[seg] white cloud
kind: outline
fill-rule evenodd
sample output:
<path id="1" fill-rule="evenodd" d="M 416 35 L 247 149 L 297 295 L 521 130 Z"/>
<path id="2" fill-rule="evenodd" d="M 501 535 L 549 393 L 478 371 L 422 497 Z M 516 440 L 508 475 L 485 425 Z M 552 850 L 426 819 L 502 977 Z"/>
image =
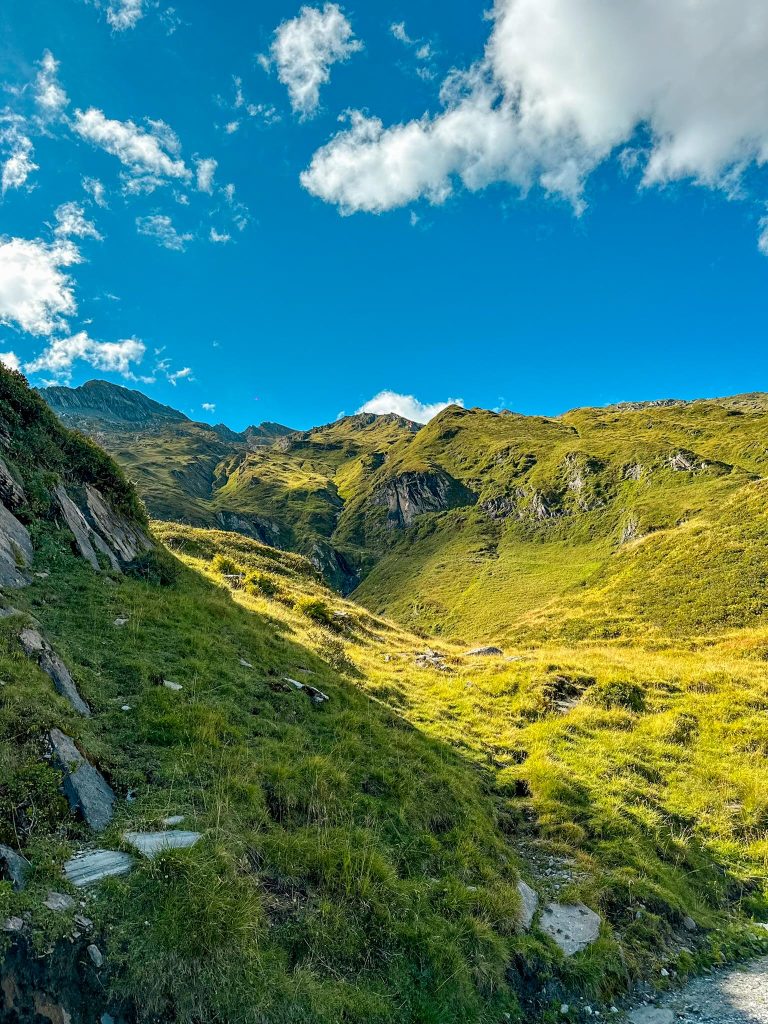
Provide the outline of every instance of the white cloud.
<path id="1" fill-rule="evenodd" d="M 447 401 L 428 404 L 423 403 L 411 395 L 404 395 L 388 390 L 383 390 L 358 409 L 358 413 L 372 413 L 378 415 L 393 413 L 418 423 L 426 423 L 450 405 L 464 406 L 463 399 L 448 399 Z"/>
<path id="2" fill-rule="evenodd" d="M 21 368 L 21 364 L 19 359 L 15 352 L 11 351 L 0 353 L 0 362 L 8 369 L 19 371 Z"/>
<path id="3" fill-rule="evenodd" d="M 182 234 L 177 231 L 170 217 L 166 215 L 157 214 L 136 218 L 136 224 L 139 234 L 154 238 L 162 247 L 175 251 L 184 251 L 187 243 L 193 239 L 193 234 Z"/>
<path id="4" fill-rule="evenodd" d="M 92 177 L 84 177 L 82 180 L 82 186 L 84 190 L 92 199 L 96 205 L 103 208 L 107 206 L 106 197 L 106 189 L 101 181 Z"/>
<path id="5" fill-rule="evenodd" d="M 66 317 L 77 312 L 72 279 L 61 269 L 82 261 L 79 252 L 71 241 L 61 240 L 49 244 L 40 240 L 0 237 L 0 324 L 17 327 L 34 335 L 48 335 L 59 329 L 66 329 Z"/>
<path id="6" fill-rule="evenodd" d="M 234 120 L 225 124 L 224 129 L 227 134 L 234 134 L 239 130 L 240 126 L 240 121 Z"/>
<path id="7" fill-rule="evenodd" d="M 165 179 L 190 180 L 192 175 L 179 156 L 180 147 L 177 137 L 163 121 L 148 121 L 148 131 L 129 121 L 123 122 L 106 118 L 103 112 L 95 108 L 90 108 L 84 112 L 77 109 L 72 127 L 79 136 L 116 157 L 129 171 L 138 186 L 147 179 L 154 187 Z"/>
<path id="8" fill-rule="evenodd" d="M 144 15 L 144 0 L 117 0 L 117 3 L 111 3 L 107 10 L 107 19 L 111 27 L 116 31 L 122 31 L 134 28 L 138 22 Z"/>
<path id="9" fill-rule="evenodd" d="M 293 110 L 305 117 L 311 116 L 318 108 L 320 87 L 330 80 L 330 69 L 335 63 L 347 60 L 352 54 L 362 49 L 362 43 L 355 38 L 351 25 L 336 3 L 326 3 L 322 10 L 304 5 L 296 18 L 284 22 L 277 28 L 270 52 L 281 82 L 287 86 Z"/>
<path id="10" fill-rule="evenodd" d="M 213 226 L 210 231 L 209 239 L 212 243 L 223 244 L 228 243 L 231 239 L 231 234 L 224 232 L 220 233 Z"/>
<path id="11" fill-rule="evenodd" d="M 74 361 L 83 361 L 96 369 L 118 373 L 128 377 L 132 375 L 131 364 L 140 363 L 145 353 L 145 347 L 142 342 L 134 338 L 113 342 L 99 342 L 92 340 L 84 330 L 72 336 L 54 339 L 44 351 L 33 360 L 25 364 L 24 369 L 28 373 L 38 373 L 45 371 L 52 373 L 56 379 L 69 379 Z"/>
<path id="12" fill-rule="evenodd" d="M 404 21 L 390 24 L 390 31 L 394 38 L 407 45 L 411 45 L 413 41 L 408 34 L 406 28 Z"/>
<path id="13" fill-rule="evenodd" d="M 201 408 L 205 411 L 211 413 L 215 412 L 216 408 L 216 403 L 202 403 Z M 2 359 L 2 356 L 0 356 L 0 359 Z"/>
<path id="14" fill-rule="evenodd" d="M 166 374 L 168 380 L 174 387 L 180 379 L 193 380 L 191 367 L 184 367 L 183 369 Z"/>
<path id="15" fill-rule="evenodd" d="M 57 117 L 69 103 L 68 96 L 58 82 L 58 73 L 59 63 L 50 51 L 46 49 L 40 62 L 35 82 L 35 98 L 41 114 L 44 118 L 49 119 Z"/>
<path id="16" fill-rule="evenodd" d="M 535 185 L 582 208 L 584 184 L 593 170 L 641 131 L 649 138 L 641 163 L 643 185 L 659 185 L 686 178 L 703 185 L 731 189 L 747 165 L 768 162 L 768 8 L 763 0 L 636 0 L 632 3 L 607 3 L 603 0 L 495 0 L 493 27 L 483 58 L 465 73 L 454 73 L 443 83 L 441 112 L 387 128 L 376 118 L 353 112 L 351 126 L 316 153 L 301 182 L 311 192 L 349 212 L 389 210 L 421 198 L 440 204 L 452 194 L 458 182 L 472 191 L 503 181 L 524 192 Z"/>
<path id="17" fill-rule="evenodd" d="M 197 187 L 199 191 L 211 194 L 213 189 L 213 181 L 216 169 L 218 165 L 216 160 L 212 158 L 205 158 L 196 160 L 196 175 Z"/>
<path id="18" fill-rule="evenodd" d="M 29 137 L 15 124 L 0 133 L 0 141 L 5 145 L 8 155 L 2 163 L 2 169 L 0 173 L 0 188 L 3 197 L 9 189 L 15 189 L 24 186 L 30 175 L 39 168 L 33 161 L 34 147 Z"/>
<path id="19" fill-rule="evenodd" d="M 59 206 L 55 211 L 56 225 L 53 232 L 59 238 L 92 238 L 100 241 L 102 237 L 93 223 L 86 218 L 83 207 L 75 202 L 69 202 Z"/>

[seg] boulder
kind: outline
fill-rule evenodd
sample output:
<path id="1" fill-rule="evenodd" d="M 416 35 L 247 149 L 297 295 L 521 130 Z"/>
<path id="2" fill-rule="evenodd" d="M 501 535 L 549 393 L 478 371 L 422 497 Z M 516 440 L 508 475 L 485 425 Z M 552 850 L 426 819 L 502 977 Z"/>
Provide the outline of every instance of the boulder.
<path id="1" fill-rule="evenodd" d="M 144 833 L 138 832 L 126 832 L 123 836 L 124 840 L 144 856 L 151 859 L 159 854 L 168 850 L 185 849 L 194 846 L 202 837 L 200 833 L 180 830 Z"/>
<path id="2" fill-rule="evenodd" d="M 94 884 L 105 878 L 124 875 L 131 871 L 134 864 L 134 858 L 124 852 L 96 849 L 81 853 L 70 859 L 64 866 L 64 876 L 74 887 L 81 888 Z"/>
<path id="3" fill-rule="evenodd" d="M 72 909 L 75 905 L 75 901 L 71 896 L 52 891 L 50 891 L 44 903 L 47 908 L 55 912 L 63 912 Z"/>
<path id="4" fill-rule="evenodd" d="M 520 926 L 527 932 L 530 928 L 538 907 L 539 901 L 537 893 L 522 880 L 518 880 L 517 889 L 521 899 L 521 903 L 519 919 Z"/>
<path id="5" fill-rule="evenodd" d="M 53 747 L 54 759 L 64 774 L 63 790 L 73 810 L 80 812 L 91 829 L 96 832 L 103 831 L 112 819 L 115 800 L 115 794 L 100 772 L 85 759 L 77 748 L 73 740 L 58 729 L 53 729 L 50 733 L 50 739 Z"/>
<path id="6" fill-rule="evenodd" d="M 583 950 L 598 938 L 601 924 L 600 916 L 582 904 L 568 905 L 549 903 L 543 910 L 540 920 L 540 927 L 560 948 L 567 958 Z"/>
<path id="7" fill-rule="evenodd" d="M 84 717 L 90 717 L 91 713 L 89 706 L 80 695 L 69 671 L 63 662 L 43 638 L 39 632 L 27 626 L 21 633 L 19 639 L 27 657 L 37 662 L 40 667 L 51 679 L 57 692 L 67 700 L 76 712 Z"/>
<path id="8" fill-rule="evenodd" d="M 486 646 L 484 647 L 477 647 L 465 652 L 465 656 L 503 656 L 503 650 L 494 646 Z"/>
<path id="9" fill-rule="evenodd" d="M 27 875 L 31 870 L 31 864 L 21 855 L 7 846 L 0 844 L 0 862 L 4 865 L 5 873 L 16 891 L 20 891 L 24 889 Z"/>
<path id="10" fill-rule="evenodd" d="M 30 577 L 23 571 L 31 565 L 34 553 L 30 536 L 28 531 L 1 501 L 0 504 L 0 587 L 19 588 L 29 585 Z"/>

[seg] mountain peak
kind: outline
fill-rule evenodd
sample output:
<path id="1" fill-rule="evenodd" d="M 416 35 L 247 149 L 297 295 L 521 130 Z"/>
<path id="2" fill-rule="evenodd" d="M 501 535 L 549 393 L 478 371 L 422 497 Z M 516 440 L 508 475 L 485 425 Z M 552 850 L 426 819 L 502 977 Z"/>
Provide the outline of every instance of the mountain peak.
<path id="1" fill-rule="evenodd" d="M 61 386 L 52 386 L 38 390 L 40 395 L 53 410 L 70 424 L 82 428 L 95 422 L 107 426 L 128 428 L 147 427 L 164 423 L 191 423 L 188 417 L 179 411 L 155 401 L 142 393 L 104 380 L 91 380 L 76 388 Z"/>

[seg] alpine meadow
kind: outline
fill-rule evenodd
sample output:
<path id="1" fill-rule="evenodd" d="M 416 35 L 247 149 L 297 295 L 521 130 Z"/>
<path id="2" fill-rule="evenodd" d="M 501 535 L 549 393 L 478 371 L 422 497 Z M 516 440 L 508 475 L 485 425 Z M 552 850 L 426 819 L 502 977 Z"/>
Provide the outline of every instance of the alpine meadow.
<path id="1" fill-rule="evenodd" d="M 768 12 L 764 0 L 461 0 L 396 2 L 141 0 L 6 0 L 0 17 L 0 1024 L 768 1024 L 768 400 L 764 328 L 768 249 Z"/>

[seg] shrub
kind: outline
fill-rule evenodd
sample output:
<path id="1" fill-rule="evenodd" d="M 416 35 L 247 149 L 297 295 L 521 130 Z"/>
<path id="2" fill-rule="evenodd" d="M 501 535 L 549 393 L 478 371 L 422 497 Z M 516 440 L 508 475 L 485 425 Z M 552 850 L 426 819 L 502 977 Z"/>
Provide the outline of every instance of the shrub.
<path id="1" fill-rule="evenodd" d="M 644 690 L 639 684 L 623 681 L 612 681 L 598 684 L 591 689 L 588 696 L 589 701 L 604 709 L 622 709 L 638 713 L 644 711 L 646 706 L 646 699 Z"/>
<path id="2" fill-rule="evenodd" d="M 270 576 L 262 573 L 252 573 L 246 579 L 246 588 L 248 592 L 270 598 L 275 597 L 279 592 L 280 588 Z"/>
<path id="3" fill-rule="evenodd" d="M 333 620 L 332 613 L 326 602 L 318 598 L 312 598 L 306 597 L 300 599 L 296 605 L 297 609 L 304 615 L 319 624 L 326 626 L 332 625 Z"/>
<path id="4" fill-rule="evenodd" d="M 238 574 L 240 570 L 238 565 L 230 557 L 220 554 L 216 554 L 212 561 L 212 567 L 214 571 L 223 575 L 233 575 Z"/>
<path id="5" fill-rule="evenodd" d="M 161 586 L 173 586 L 178 580 L 182 571 L 181 563 L 164 548 L 158 548 L 142 553 L 124 568 L 127 575 L 144 580 L 149 583 Z"/>

